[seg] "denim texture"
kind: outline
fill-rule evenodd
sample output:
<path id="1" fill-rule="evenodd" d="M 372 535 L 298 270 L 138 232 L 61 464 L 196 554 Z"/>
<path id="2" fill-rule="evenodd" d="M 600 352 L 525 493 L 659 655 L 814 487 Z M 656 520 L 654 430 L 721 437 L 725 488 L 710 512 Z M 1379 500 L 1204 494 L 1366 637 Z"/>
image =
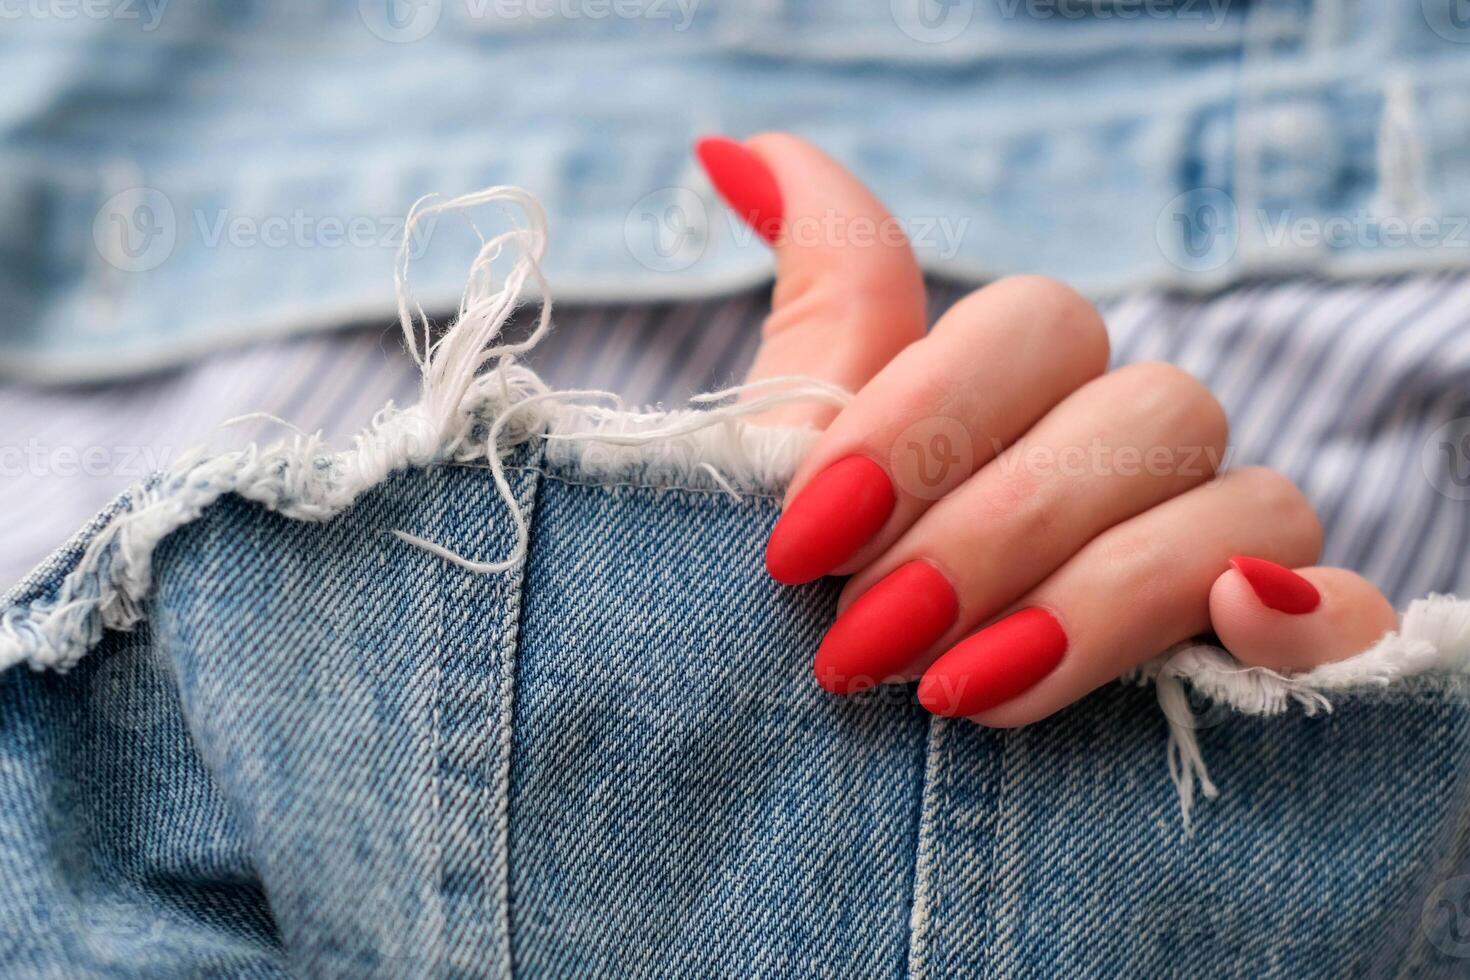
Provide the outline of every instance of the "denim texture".
<path id="1" fill-rule="evenodd" d="M 0 974 L 23 976 L 1036 976 L 1150 975 L 1272 977 L 1467 976 L 1470 894 L 1470 704 L 1462 675 L 1434 675 L 1334 699 L 1331 715 L 1257 718 L 1205 712 L 1197 735 L 1224 795 L 1195 809 L 1193 837 L 1182 836 L 1176 796 L 1161 767 L 1167 728 L 1148 689 L 1115 683 L 1042 724 L 1006 732 L 929 719 L 902 689 L 846 700 L 816 689 L 809 657 L 834 608 L 836 582 L 784 590 L 764 575 L 759 548 L 778 511 L 774 496 L 690 488 L 652 466 L 636 480 L 615 480 L 527 449 L 512 457 L 505 473 L 532 526 L 527 560 L 511 572 L 477 576 L 391 537 L 402 529 L 472 558 L 496 560 L 512 548 L 515 533 L 484 466 L 439 466 L 396 473 L 326 524 L 296 521 L 228 495 L 162 543 L 146 617 L 132 633 L 111 632 L 67 674 L 10 669 L 0 681 Z M 12 596 L 20 608 L 55 591 L 55 569 Z"/>
<path id="2" fill-rule="evenodd" d="M 1210 289 L 1260 273 L 1309 272 L 1345 277 L 1463 265 L 1470 250 L 1470 29 L 1454 0 L 1379 3 L 1342 0 L 1139 0 L 895 0 L 879 3 L 634 0 L 623 15 L 581 16 L 604 0 L 332 0 L 311 4 L 88 0 L 89 16 L 33 16 L 62 2 L 1 6 L 0 59 L 14 83 L 0 88 L 0 215 L 8 232 L 0 257 L 0 371 L 69 380 L 142 371 L 229 343 L 372 318 L 391 305 L 390 269 L 408 205 L 430 191 L 453 195 L 493 183 L 524 186 L 546 203 L 556 234 L 546 264 L 564 299 L 618 300 L 707 296 L 767 278 L 770 253 L 725 210 L 689 157 L 694 137 L 784 128 L 804 135 L 850 166 L 892 208 L 929 270 L 970 279 L 1035 271 L 1099 295 L 1152 285 Z M 427 226 L 413 244 L 417 287 L 429 308 L 452 309 L 464 282 L 459 258 L 475 245 L 460 221 Z M 803 231 L 835 238 L 864 232 L 840 225 Z M 1427 230 L 1385 227 L 1429 217 Z"/>

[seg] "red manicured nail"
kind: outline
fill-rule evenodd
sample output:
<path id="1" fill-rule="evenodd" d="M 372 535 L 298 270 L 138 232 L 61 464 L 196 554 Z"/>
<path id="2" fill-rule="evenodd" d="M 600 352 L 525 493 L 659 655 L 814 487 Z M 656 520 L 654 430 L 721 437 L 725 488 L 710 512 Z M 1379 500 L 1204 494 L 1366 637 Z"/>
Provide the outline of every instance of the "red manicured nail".
<path id="1" fill-rule="evenodd" d="M 784 202 L 777 182 L 769 167 L 755 154 L 736 141 L 723 137 L 706 137 L 695 142 L 695 153 L 716 189 L 734 212 L 744 220 L 769 244 L 774 245 L 780 232 L 784 213 Z"/>
<path id="2" fill-rule="evenodd" d="M 1320 603 L 1320 593 L 1308 580 L 1284 566 L 1262 559 L 1245 556 L 1236 556 L 1231 559 L 1231 565 L 1244 577 L 1263 604 L 1274 610 L 1289 614 L 1297 615 L 1312 612 Z"/>
<path id="3" fill-rule="evenodd" d="M 864 456 L 851 456 L 834 463 L 814 477 L 789 506 L 772 531 L 765 552 L 767 571 L 779 582 L 790 585 L 806 583 L 823 576 L 853 556 L 881 528 L 891 514 L 896 498 L 890 477 L 879 465 Z"/>
<path id="4" fill-rule="evenodd" d="M 980 713 L 1019 696 L 1047 676 L 1059 664 L 1068 646 L 1068 637 L 1054 616 L 1044 609 L 1032 607 L 1014 613 L 962 641 L 944 655 L 924 674 L 917 691 L 921 704 L 933 714 L 951 717 L 966 717 Z"/>
<path id="5" fill-rule="evenodd" d="M 815 670 L 820 686 L 835 694 L 856 694 L 900 673 L 933 644 L 954 624 L 958 610 L 957 594 L 944 575 L 926 561 L 918 560 L 904 564 L 862 594 L 835 622 L 824 639 L 816 655 Z"/>

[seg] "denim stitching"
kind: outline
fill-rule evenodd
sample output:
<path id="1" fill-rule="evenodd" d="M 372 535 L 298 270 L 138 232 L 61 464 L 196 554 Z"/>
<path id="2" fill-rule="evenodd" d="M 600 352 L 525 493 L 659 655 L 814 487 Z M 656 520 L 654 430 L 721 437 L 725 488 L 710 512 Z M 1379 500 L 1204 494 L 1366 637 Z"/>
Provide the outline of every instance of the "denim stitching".
<path id="1" fill-rule="evenodd" d="M 507 585 L 498 673 L 499 695 L 498 727 L 494 778 L 485 780 L 486 793 L 494 787 L 495 837 L 493 866 L 497 876 L 495 896 L 499 907 L 486 910 L 498 924 L 502 945 L 502 976 L 512 977 L 514 969 L 510 917 L 510 830 L 509 821 L 515 692 L 520 641 L 520 623 L 527 562 L 521 562 L 519 578 Z M 539 480 L 532 477 L 522 492 L 524 498 L 522 504 L 528 513 L 533 513 L 538 494 Z M 491 894 L 487 888 L 485 897 L 488 903 Z M 525 467 L 534 473 L 535 467 Z"/>
<path id="2" fill-rule="evenodd" d="M 908 969 L 910 977 L 920 980 L 927 977 L 932 919 L 930 906 L 935 900 L 934 884 L 936 875 L 934 849 L 944 846 L 935 829 L 935 824 L 939 818 L 941 766 L 944 730 L 948 720 L 937 716 L 930 716 L 924 754 L 924 773 L 921 791 L 914 878 L 914 894 L 910 920 L 910 942 Z"/>
<path id="3" fill-rule="evenodd" d="M 566 485 L 599 489 L 631 489 L 694 494 L 715 497 L 730 497 L 729 492 L 723 489 L 715 489 L 683 485 L 676 483 L 641 483 L 630 481 L 612 481 L 578 480 L 542 467 L 530 466 L 509 466 L 507 470 L 536 472 L 548 479 L 555 480 Z M 760 491 L 752 491 L 740 489 L 739 497 L 762 499 L 780 502 L 783 498 L 782 494 Z M 466 468 L 484 468 L 468 463 Z"/>
<path id="4" fill-rule="evenodd" d="M 432 894 L 435 911 L 434 920 L 436 935 L 433 949 L 431 974 L 441 973 L 447 918 L 444 899 L 446 870 L 444 857 L 443 822 L 444 805 L 442 724 L 444 693 L 444 659 L 446 655 L 444 636 L 445 609 L 444 604 L 445 570 L 441 564 L 436 572 L 435 595 L 437 600 L 433 681 L 434 701 L 431 717 L 431 765 L 433 818 L 432 825 L 432 850 L 436 875 Z M 438 523 L 445 523 L 445 496 L 441 493 L 436 495 Z"/>

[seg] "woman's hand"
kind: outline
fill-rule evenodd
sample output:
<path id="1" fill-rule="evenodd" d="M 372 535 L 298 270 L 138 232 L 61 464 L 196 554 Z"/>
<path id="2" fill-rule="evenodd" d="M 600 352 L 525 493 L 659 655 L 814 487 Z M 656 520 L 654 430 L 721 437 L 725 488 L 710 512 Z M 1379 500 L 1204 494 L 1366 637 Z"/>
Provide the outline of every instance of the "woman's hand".
<path id="1" fill-rule="evenodd" d="M 1309 502 L 1287 478 L 1262 468 L 1215 472 L 1226 454 L 1227 424 L 1221 405 L 1195 378 L 1166 363 L 1139 363 L 1108 371 L 1108 338 L 1096 310 L 1069 287 L 1038 277 L 1011 277 L 979 290 L 948 310 L 926 336 L 924 286 L 903 228 L 857 180 L 818 150 L 787 134 L 767 134 L 740 143 L 704 140 L 696 150 L 720 193 L 775 248 L 778 279 L 751 380 L 794 374 L 812 375 L 859 392 L 845 410 L 793 406 L 762 421 L 826 427 L 796 475 L 766 550 L 767 567 L 778 581 L 795 585 L 829 574 L 849 576 L 835 622 L 815 656 L 818 681 L 830 691 L 850 694 L 884 681 L 920 680 L 919 699 L 931 711 L 1002 727 L 1026 724 L 1049 715 L 1169 647 L 1210 629 L 1246 664 L 1296 671 L 1361 652 L 1397 624 L 1391 605 L 1369 582 L 1345 570 L 1309 567 L 1319 554 L 1321 528 Z"/>

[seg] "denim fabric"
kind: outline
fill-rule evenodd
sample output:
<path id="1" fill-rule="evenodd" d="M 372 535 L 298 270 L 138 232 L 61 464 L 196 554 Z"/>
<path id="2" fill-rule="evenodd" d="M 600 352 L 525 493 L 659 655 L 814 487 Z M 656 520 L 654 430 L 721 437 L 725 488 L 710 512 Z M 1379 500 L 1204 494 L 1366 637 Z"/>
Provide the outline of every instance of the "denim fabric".
<path id="1" fill-rule="evenodd" d="M 894 0 L 887 4 L 702 0 L 325 0 L 312 4 L 171 3 L 166 0 L 0 0 L 0 220 L 0 371 L 72 379 L 140 371 L 227 343 L 375 317 L 392 305 L 391 266 L 407 208 L 418 197 L 511 182 L 545 202 L 555 231 L 546 267 L 563 300 L 704 296 L 766 277 L 771 260 L 763 245 L 728 215 L 690 161 L 689 141 L 707 132 L 797 131 L 848 163 L 889 204 L 929 268 L 970 279 L 1019 272 L 1050 273 L 1094 294 L 1147 285 L 1214 287 L 1254 274 L 1310 270 L 1345 276 L 1465 264 L 1470 242 L 1470 29 L 1454 0 L 1380 4 L 1342 0 Z M 430 308 L 451 309 L 461 290 L 468 229 L 446 219 L 412 242 L 418 293 Z M 874 232 L 842 223 L 803 231 L 842 241 Z"/>
<path id="2" fill-rule="evenodd" d="M 781 589 L 763 573 L 759 546 L 778 513 L 773 497 L 682 488 L 666 476 L 615 485 L 527 451 L 511 460 L 510 487 L 532 522 L 528 560 L 512 572 L 477 576 L 392 538 L 392 529 L 427 537 L 464 556 L 493 561 L 513 547 L 514 530 L 483 466 L 444 466 L 395 474 L 330 523 L 301 523 L 227 496 L 162 544 L 146 620 L 131 634 L 111 633 L 68 674 L 11 669 L 0 684 L 0 975 L 29 976 L 728 976 L 915 977 L 1151 975 L 1272 977 L 1465 976 L 1470 965 L 1470 706 L 1463 677 L 1432 676 L 1335 701 L 1330 716 L 1251 718 L 1206 712 L 1198 735 L 1224 796 L 1195 809 L 1195 835 L 1185 838 L 1163 762 L 1165 727 L 1150 690 L 1113 684 L 1043 724 L 1012 732 L 930 721 L 903 689 L 851 700 L 820 693 L 810 675 L 810 654 L 834 607 L 836 583 Z M 22 607 L 55 591 L 55 569 L 12 597 Z"/>

